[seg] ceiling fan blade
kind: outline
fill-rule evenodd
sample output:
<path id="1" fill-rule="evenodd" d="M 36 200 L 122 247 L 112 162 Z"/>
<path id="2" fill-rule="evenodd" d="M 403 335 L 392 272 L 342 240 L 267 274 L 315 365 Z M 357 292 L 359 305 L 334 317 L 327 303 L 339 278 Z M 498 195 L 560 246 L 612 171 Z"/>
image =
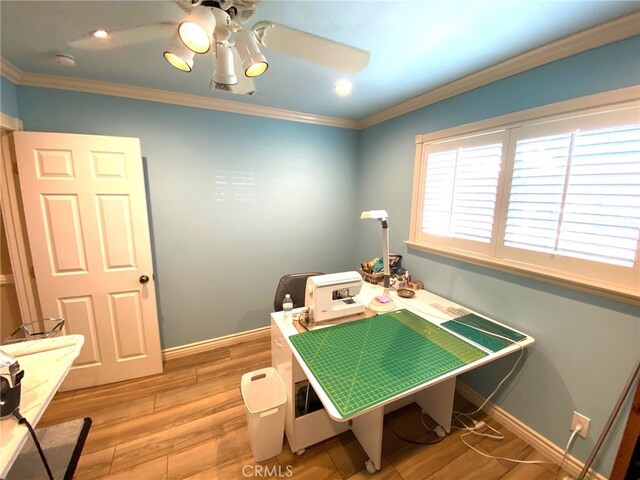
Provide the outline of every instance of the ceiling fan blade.
<path id="1" fill-rule="evenodd" d="M 127 46 L 141 44 L 168 37 L 174 32 L 177 25 L 174 23 L 158 23 L 109 33 L 109 37 L 105 39 L 96 38 L 91 33 L 67 44 L 71 47 L 84 50 L 105 50 Z"/>
<path id="2" fill-rule="evenodd" d="M 253 27 L 253 31 L 258 39 L 265 47 L 275 50 L 334 69 L 349 73 L 356 73 L 362 70 L 368 65 L 370 56 L 369 52 L 305 32 L 275 23 L 269 22 L 258 22 Z"/>

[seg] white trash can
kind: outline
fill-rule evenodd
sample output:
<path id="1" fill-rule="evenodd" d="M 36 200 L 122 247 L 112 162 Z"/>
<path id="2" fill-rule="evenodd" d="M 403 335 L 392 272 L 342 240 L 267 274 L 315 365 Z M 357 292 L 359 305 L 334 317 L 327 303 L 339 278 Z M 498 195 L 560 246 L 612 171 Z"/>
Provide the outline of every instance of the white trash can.
<path id="1" fill-rule="evenodd" d="M 281 378 L 274 368 L 270 367 L 243 374 L 241 381 L 241 393 L 247 410 L 247 419 L 250 444 L 255 461 L 259 462 L 277 455 L 282 451 L 284 430 L 286 394 Z"/>

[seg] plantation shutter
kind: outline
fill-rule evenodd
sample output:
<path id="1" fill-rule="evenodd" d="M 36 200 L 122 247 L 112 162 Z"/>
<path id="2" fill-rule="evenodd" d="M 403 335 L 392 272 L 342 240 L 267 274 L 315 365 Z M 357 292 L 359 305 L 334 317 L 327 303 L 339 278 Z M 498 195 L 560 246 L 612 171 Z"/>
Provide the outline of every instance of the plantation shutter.
<path id="1" fill-rule="evenodd" d="M 448 143 L 428 147 L 426 151 L 427 165 L 421 224 L 421 232 L 438 236 L 464 239 L 488 244 L 491 240 L 492 235 L 499 175 L 505 134 L 501 133 L 456 141 L 456 146 Z"/>
<path id="2" fill-rule="evenodd" d="M 564 133 L 520 140 L 516 141 L 512 183 L 509 199 L 504 240 L 504 246 L 550 253 L 628 267 L 632 267 L 636 259 L 640 224 L 640 125 L 636 124 L 584 130 L 577 129 Z"/>

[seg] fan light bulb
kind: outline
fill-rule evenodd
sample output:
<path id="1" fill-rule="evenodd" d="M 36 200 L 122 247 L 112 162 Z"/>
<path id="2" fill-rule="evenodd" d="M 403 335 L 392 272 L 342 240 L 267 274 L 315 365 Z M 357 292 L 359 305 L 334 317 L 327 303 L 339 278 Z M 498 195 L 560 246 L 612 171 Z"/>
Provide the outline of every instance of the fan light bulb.
<path id="1" fill-rule="evenodd" d="M 191 60 L 190 62 L 170 52 L 164 52 L 164 58 L 174 67 L 184 72 L 190 72 L 192 69 L 193 61 Z"/>
<path id="2" fill-rule="evenodd" d="M 335 93 L 340 96 L 345 96 L 349 95 L 352 91 L 353 86 L 351 81 L 342 79 L 344 80 L 338 80 L 333 86 Z"/>
<path id="3" fill-rule="evenodd" d="M 103 29 L 98 29 L 92 33 L 93 37 L 100 39 L 106 39 L 110 36 L 109 35 L 107 31 Z"/>
<path id="4" fill-rule="evenodd" d="M 208 35 L 200 26 L 194 23 L 186 22 L 181 24 L 179 30 L 181 39 L 188 48 L 196 53 L 205 53 L 210 49 L 211 43 Z"/>
<path id="5" fill-rule="evenodd" d="M 267 62 L 265 61 L 261 61 L 263 62 L 258 62 L 253 64 L 246 69 L 244 74 L 248 77 L 256 77 L 262 74 L 267 70 L 268 66 Z"/>
<path id="6" fill-rule="evenodd" d="M 193 9 L 190 15 L 179 25 L 178 30 L 179 37 L 186 47 L 196 53 L 205 53 L 210 50 L 212 42 L 212 36 L 216 23 L 212 12 L 208 8 L 200 6 Z"/>
<path id="7" fill-rule="evenodd" d="M 173 41 L 163 54 L 164 58 L 174 67 L 179 70 L 185 72 L 190 72 L 193 66 L 194 52 L 186 47 L 180 40 L 177 34 Z"/>
<path id="8" fill-rule="evenodd" d="M 242 61 L 243 68 L 246 76 L 251 78 L 256 77 L 264 73 L 268 68 L 268 64 L 264 56 L 260 51 L 255 37 L 253 33 L 247 30 L 241 30 L 237 33 L 235 45 Z"/>

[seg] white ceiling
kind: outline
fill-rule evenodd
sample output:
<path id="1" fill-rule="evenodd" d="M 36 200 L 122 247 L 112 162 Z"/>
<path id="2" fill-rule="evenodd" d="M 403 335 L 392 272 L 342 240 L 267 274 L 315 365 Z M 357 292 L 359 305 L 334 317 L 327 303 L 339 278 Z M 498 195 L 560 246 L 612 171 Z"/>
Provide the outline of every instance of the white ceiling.
<path id="1" fill-rule="evenodd" d="M 24 72 L 76 77 L 146 87 L 353 120 L 361 119 L 440 86 L 542 45 L 640 9 L 639 1 L 525 0 L 361 0 L 300 0 L 294 1 L 262 0 L 249 24 L 263 20 L 270 20 L 369 51 L 371 55 L 370 65 L 359 74 L 347 75 L 266 49 L 264 53 L 270 64 L 269 70 L 256 80 L 258 92 L 250 97 L 208 90 L 213 64 L 210 55 L 196 56 L 194 70 L 188 74 L 176 71 L 161 57 L 169 39 L 105 51 L 85 51 L 71 48 L 68 43 L 96 29 L 119 30 L 161 22 L 178 22 L 185 14 L 172 1 L 1 1 L 0 5 L 0 48 L 2 57 Z M 354 84 L 353 94 L 346 98 L 336 97 L 330 86 L 339 78 L 350 78 Z M 70 69 L 54 63 L 54 55 L 59 52 L 73 53 L 77 65 Z"/>

